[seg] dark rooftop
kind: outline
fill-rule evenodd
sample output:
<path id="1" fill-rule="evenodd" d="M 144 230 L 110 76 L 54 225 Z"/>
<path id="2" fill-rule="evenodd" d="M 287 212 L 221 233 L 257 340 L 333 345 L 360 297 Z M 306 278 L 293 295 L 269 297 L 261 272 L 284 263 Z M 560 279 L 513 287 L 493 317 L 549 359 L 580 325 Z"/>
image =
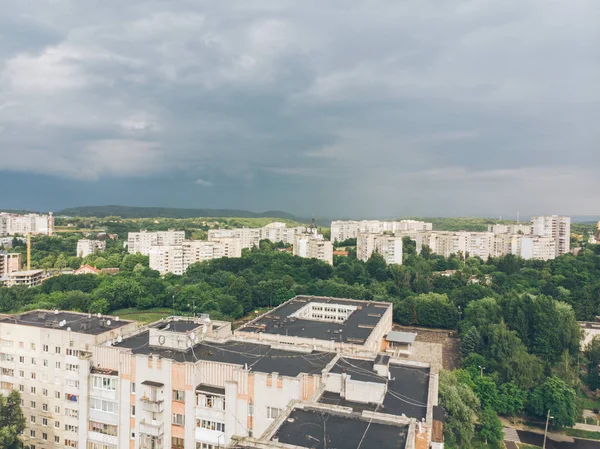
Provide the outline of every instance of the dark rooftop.
<path id="1" fill-rule="evenodd" d="M 308 409 L 295 409 L 277 430 L 274 436 L 282 443 L 303 447 L 321 449 L 325 447 L 323 443 L 325 433 L 326 447 L 341 449 L 356 449 L 362 439 L 361 449 L 382 449 L 386 448 L 405 449 L 408 426 L 402 425 L 383 424 L 375 421 L 361 420 L 359 415 L 341 415 Z"/>
<path id="2" fill-rule="evenodd" d="M 170 320 L 165 322 L 160 322 L 152 327 L 165 331 L 169 331 L 181 333 L 187 332 L 197 328 L 202 325 L 192 321 L 178 320 Z"/>
<path id="3" fill-rule="evenodd" d="M 320 373 L 336 355 L 332 353 L 314 351 L 310 353 L 304 353 L 275 349 L 268 345 L 236 341 L 231 341 L 224 343 L 200 343 L 185 351 L 177 351 L 166 348 L 149 346 L 149 332 L 146 331 L 126 339 L 114 346 L 132 349 L 133 354 L 154 354 L 180 362 L 192 362 L 200 360 L 207 360 L 244 366 L 245 364 L 253 371 L 267 373 L 277 372 L 282 375 L 294 377 L 301 373 Z"/>
<path id="4" fill-rule="evenodd" d="M 271 334 L 285 335 L 324 340 L 333 340 L 363 345 L 371 334 L 373 329 L 379 322 L 382 316 L 391 305 L 387 303 L 368 301 L 361 301 L 335 298 L 304 296 L 298 296 L 288 301 L 259 318 L 236 330 L 236 332 L 247 332 L 252 333 L 263 332 Z M 359 307 L 342 323 L 304 319 L 288 319 L 289 315 L 311 302 L 327 304 L 338 304 L 355 306 Z"/>
<path id="5" fill-rule="evenodd" d="M 430 369 L 406 366 L 390 365 L 389 367 L 391 378 L 387 385 L 387 393 L 384 399 L 383 406 L 379 407 L 377 412 L 396 415 L 405 415 L 410 418 L 420 419 L 426 417 Z M 386 383 L 386 379 L 378 375 L 372 371 L 373 362 L 354 359 L 340 359 L 331 370 L 332 373 L 341 373 L 344 367 L 348 375 L 351 375 L 351 379 L 368 382 Z M 325 392 L 319 402 L 330 404 L 335 404 L 352 408 L 356 411 L 367 410 L 375 410 L 377 405 L 373 403 L 367 404 L 347 401 L 338 394 Z"/>
<path id="6" fill-rule="evenodd" d="M 121 320 L 117 321 L 112 317 L 105 317 L 99 318 L 93 314 L 90 319 L 87 314 L 60 311 L 57 315 L 54 311 L 31 311 L 25 313 L 6 316 L 0 319 L 0 323 L 10 323 L 41 328 L 58 329 L 66 330 L 70 328 L 72 332 L 95 335 L 98 335 L 123 326 L 132 322 Z M 67 322 L 61 327 L 59 323 L 63 321 Z M 110 325 L 107 324 L 110 320 Z"/>

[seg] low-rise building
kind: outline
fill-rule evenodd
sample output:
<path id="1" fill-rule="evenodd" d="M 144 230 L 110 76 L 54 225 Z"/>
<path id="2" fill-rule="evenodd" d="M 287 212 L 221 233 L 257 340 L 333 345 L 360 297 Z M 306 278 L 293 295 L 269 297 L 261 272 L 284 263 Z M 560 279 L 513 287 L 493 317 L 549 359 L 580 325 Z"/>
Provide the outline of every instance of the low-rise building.
<path id="1" fill-rule="evenodd" d="M 77 243 L 77 247 L 76 251 L 77 257 L 84 258 L 88 256 L 97 252 L 104 252 L 106 249 L 106 242 L 101 240 L 96 240 L 80 239 Z"/>
<path id="2" fill-rule="evenodd" d="M 83 264 L 85 265 L 82 265 L 77 269 L 73 271 L 73 274 L 76 275 L 88 274 L 92 274 L 96 275 L 101 274 L 102 271 L 88 264 Z"/>
<path id="3" fill-rule="evenodd" d="M 23 271 L 16 271 L 9 273 L 5 274 L 3 278 L 4 283 L 7 287 L 11 287 L 17 285 L 23 285 L 29 287 L 33 287 L 39 285 L 43 282 L 44 278 L 44 274 L 43 270 L 25 270 Z"/>

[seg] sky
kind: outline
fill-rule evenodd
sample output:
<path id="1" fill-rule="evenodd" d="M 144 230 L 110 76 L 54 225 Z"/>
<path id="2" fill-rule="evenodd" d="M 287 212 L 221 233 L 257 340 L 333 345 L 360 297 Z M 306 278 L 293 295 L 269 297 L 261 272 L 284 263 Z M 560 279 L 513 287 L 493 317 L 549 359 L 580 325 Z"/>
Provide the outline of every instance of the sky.
<path id="1" fill-rule="evenodd" d="M 439 0 L 359 1 L 355 0 L 301 1 L 273 0 L 206 1 L 194 0 L 2 0 L 0 19 L 0 208 L 56 210 L 66 207 L 103 204 L 242 209 L 256 211 L 280 209 L 294 214 L 337 217 L 442 216 L 513 216 L 543 213 L 600 215 L 600 3 L 596 0 Z"/>

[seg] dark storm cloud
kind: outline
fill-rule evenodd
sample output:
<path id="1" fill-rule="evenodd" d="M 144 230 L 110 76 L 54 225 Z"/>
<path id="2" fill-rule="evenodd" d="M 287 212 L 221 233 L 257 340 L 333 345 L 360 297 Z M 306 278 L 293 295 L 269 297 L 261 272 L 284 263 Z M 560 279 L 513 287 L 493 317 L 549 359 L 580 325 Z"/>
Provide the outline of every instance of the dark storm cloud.
<path id="1" fill-rule="evenodd" d="M 6 0 L 0 26 L 0 185 L 23 179 L 22 200 L 38 207 L 98 203 L 287 209 L 293 212 L 349 216 L 415 214 L 498 214 L 519 210 L 523 212 L 597 213 L 597 193 L 600 188 L 600 107 L 600 32 L 595 22 L 600 6 L 596 1 L 511 0 L 491 2 L 457 0 L 392 2 L 367 1 L 291 2 L 280 0 L 249 0 L 237 2 L 145 1 Z M 21 201 L 18 192 L 10 201 Z"/>

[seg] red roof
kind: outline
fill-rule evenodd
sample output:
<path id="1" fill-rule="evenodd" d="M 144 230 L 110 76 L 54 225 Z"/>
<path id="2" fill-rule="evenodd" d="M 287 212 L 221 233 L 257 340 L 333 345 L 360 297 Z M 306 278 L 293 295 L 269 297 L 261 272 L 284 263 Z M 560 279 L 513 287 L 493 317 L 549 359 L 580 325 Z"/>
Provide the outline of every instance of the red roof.
<path id="1" fill-rule="evenodd" d="M 76 270 L 73 272 L 76 274 L 87 271 L 91 271 L 97 274 L 100 274 L 101 272 L 102 271 L 98 269 L 89 265 L 90 264 L 85 264 L 81 266 Z"/>

